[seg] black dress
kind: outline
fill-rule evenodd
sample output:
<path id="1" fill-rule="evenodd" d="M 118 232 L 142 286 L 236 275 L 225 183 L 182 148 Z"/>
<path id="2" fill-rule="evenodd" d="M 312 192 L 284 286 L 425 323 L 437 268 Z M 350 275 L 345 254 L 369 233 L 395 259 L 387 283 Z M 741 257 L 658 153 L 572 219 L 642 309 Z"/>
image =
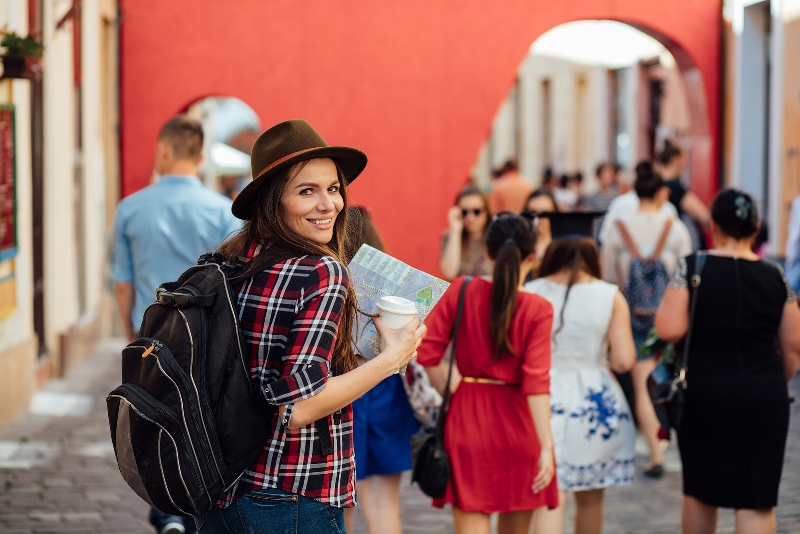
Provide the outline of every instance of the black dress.
<path id="1" fill-rule="evenodd" d="M 789 421 L 789 399 L 782 361 L 777 349 L 777 335 L 785 303 L 796 299 L 780 268 L 767 262 L 708 255 L 702 276 L 692 332 L 692 344 L 688 362 L 686 400 L 683 422 L 678 431 L 678 442 L 682 460 L 684 493 L 710 506 L 743 509 L 768 509 L 776 506 Z M 687 276 L 694 273 L 695 254 L 679 262 L 670 286 L 687 288 Z"/>

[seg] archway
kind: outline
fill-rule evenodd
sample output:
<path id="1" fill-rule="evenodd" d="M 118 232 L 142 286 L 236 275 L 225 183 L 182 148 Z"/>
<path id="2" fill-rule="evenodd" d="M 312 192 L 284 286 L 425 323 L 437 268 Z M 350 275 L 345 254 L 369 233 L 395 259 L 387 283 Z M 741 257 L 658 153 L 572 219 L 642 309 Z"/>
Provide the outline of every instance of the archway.
<path id="1" fill-rule="evenodd" d="M 595 190 L 595 170 L 600 163 L 614 163 L 621 171 L 629 188 L 633 166 L 642 159 L 655 159 L 668 141 L 685 150 L 689 166 L 683 177 L 690 185 L 708 187 L 708 164 L 703 136 L 708 130 L 705 100 L 690 104 L 697 92 L 687 93 L 682 72 L 674 57 L 659 41 L 626 24 L 613 21 L 583 20 L 562 24 L 546 32 L 534 42 L 518 70 L 516 79 L 494 118 L 490 133 L 471 172 L 472 181 L 488 188 L 491 176 L 510 161 L 518 164 L 520 172 L 536 186 L 540 186 L 543 171 L 559 176 L 580 177 L 584 193 Z M 695 161 L 694 144 L 696 129 L 701 133 L 699 161 Z"/>
<path id="2" fill-rule="evenodd" d="M 474 0 L 431 2 L 412 0 L 398 4 L 354 0 L 344 9 L 338 4 L 317 0 L 303 2 L 242 0 L 234 6 L 208 2 L 201 11 L 189 0 L 121 0 L 121 126 L 123 195 L 146 185 L 153 140 L 163 120 L 187 103 L 209 94 L 234 94 L 251 104 L 265 125 L 300 116 L 310 121 L 329 142 L 360 147 L 371 158 L 364 175 L 351 188 L 356 201 L 370 206 L 392 253 L 421 268 L 437 273 L 438 239 L 453 192 L 466 178 L 498 105 L 513 83 L 514 75 L 530 44 L 549 29 L 566 22 L 583 19 L 612 19 L 635 26 L 661 41 L 675 56 L 698 114 L 705 115 L 705 129 L 694 128 L 695 154 L 705 151 L 704 185 L 695 189 L 708 199 L 717 183 L 717 140 L 721 1 L 673 0 L 643 3 L 636 0 L 552 2 L 544 0 L 513 0 L 491 3 Z"/>

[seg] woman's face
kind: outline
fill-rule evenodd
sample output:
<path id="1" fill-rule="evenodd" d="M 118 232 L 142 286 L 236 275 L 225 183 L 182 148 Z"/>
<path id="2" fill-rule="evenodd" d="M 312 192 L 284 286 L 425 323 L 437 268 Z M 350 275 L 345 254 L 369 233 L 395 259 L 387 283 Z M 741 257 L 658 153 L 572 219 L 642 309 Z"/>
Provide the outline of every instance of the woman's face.
<path id="1" fill-rule="evenodd" d="M 469 234 L 482 232 L 486 226 L 487 222 L 487 212 L 481 197 L 477 195 L 469 195 L 461 198 L 458 202 L 458 207 L 461 209 L 462 219 L 466 230 Z"/>
<path id="2" fill-rule="evenodd" d="M 283 221 L 289 229 L 296 234 L 320 244 L 328 244 L 332 239 L 335 220 L 344 205 L 339 178 L 334 162 L 328 158 L 319 158 L 311 160 L 292 176 L 284 188 L 281 199 Z"/>
<path id="3" fill-rule="evenodd" d="M 534 213 L 552 212 L 555 211 L 555 206 L 552 201 L 548 196 L 542 195 L 533 198 L 529 200 L 526 206 L 527 210 Z M 537 235 L 549 235 L 550 231 L 550 218 L 539 218 L 537 226 Z"/>

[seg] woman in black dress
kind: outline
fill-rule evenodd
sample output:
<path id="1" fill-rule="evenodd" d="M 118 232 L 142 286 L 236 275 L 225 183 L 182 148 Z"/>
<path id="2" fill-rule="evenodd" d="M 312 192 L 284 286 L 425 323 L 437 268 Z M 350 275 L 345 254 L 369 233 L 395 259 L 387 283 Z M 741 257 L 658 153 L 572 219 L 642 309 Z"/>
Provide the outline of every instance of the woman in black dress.
<path id="1" fill-rule="evenodd" d="M 800 356 L 800 314 L 792 291 L 780 267 L 760 260 L 750 249 L 759 225 L 755 204 L 749 194 L 729 189 L 718 195 L 712 207 L 710 226 L 715 248 L 709 251 L 698 289 L 691 287 L 696 255 L 692 255 L 679 262 L 656 318 L 655 326 L 661 339 L 678 342 L 688 330 L 690 293 L 698 290 L 687 376 L 686 402 L 683 421 L 678 431 L 678 442 L 682 458 L 684 496 L 682 522 L 684 534 L 715 532 L 718 507 L 736 509 L 736 532 L 774 533 L 776 528 L 774 509 L 776 505 L 789 421 L 789 401 L 786 383 L 795 374 Z"/>

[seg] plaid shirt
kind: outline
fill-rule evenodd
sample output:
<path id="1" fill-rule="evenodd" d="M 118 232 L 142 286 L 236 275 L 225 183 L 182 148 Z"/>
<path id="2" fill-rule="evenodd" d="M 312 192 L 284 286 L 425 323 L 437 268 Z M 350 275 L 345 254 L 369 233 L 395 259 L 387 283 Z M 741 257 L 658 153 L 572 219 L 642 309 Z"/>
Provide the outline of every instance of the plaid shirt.
<path id="1" fill-rule="evenodd" d="M 355 465 L 352 440 L 352 407 L 348 406 L 327 417 L 333 448 L 333 454 L 323 455 L 317 426 L 313 424 L 294 430 L 287 428 L 295 403 L 321 392 L 332 373 L 330 367 L 335 341 L 348 286 L 347 270 L 332 257 L 302 256 L 283 261 L 244 282 L 238 289 L 238 304 L 240 327 L 246 346 L 250 349 L 251 376 L 269 403 L 286 407 L 282 418 L 277 413 L 271 424 L 276 428 L 265 444 L 262 452 L 233 487 L 221 497 L 217 507 L 229 506 L 237 497 L 262 488 L 275 488 L 305 496 L 336 507 L 350 507 L 355 505 Z M 260 246 L 253 245 L 248 252 L 248 260 L 258 253 Z"/>

